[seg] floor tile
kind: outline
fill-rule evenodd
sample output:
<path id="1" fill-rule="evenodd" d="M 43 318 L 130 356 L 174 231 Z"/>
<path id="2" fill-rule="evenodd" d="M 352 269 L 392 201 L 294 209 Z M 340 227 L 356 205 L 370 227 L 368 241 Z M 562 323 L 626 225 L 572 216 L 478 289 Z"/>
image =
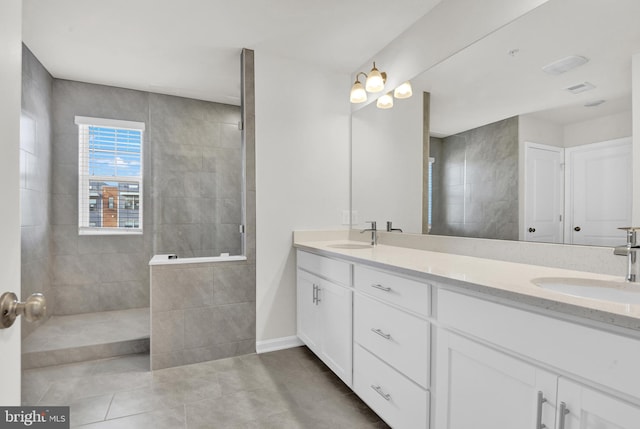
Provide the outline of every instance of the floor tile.
<path id="1" fill-rule="evenodd" d="M 113 397 L 114 396 L 111 394 L 81 399 L 76 402 L 69 404 L 70 408 L 70 425 L 73 427 L 89 423 L 103 421 L 105 418 Z"/>
<path id="2" fill-rule="evenodd" d="M 304 346 L 260 355 L 255 354 L 153 371 L 148 370 L 148 354 L 144 354 L 23 371 L 23 400 L 27 403 L 46 405 L 71 405 L 71 426 L 92 429 L 181 428 L 185 429 L 218 428 L 338 429 L 342 428 L 359 429 L 389 428 L 345 384 Z"/>

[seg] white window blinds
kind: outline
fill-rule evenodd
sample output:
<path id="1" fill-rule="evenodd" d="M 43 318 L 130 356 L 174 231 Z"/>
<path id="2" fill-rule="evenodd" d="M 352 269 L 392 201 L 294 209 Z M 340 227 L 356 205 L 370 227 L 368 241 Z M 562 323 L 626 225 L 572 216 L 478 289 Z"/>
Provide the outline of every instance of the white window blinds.
<path id="1" fill-rule="evenodd" d="M 121 234 L 142 232 L 143 142 L 144 123 L 137 122 L 84 117 L 76 116 L 75 121 L 79 130 L 79 234 Z"/>

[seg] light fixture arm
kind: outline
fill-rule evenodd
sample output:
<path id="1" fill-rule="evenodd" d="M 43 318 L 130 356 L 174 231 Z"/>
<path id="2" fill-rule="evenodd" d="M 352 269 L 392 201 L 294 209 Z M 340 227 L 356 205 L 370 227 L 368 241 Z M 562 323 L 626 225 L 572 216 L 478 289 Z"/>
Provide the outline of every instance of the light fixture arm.
<path id="1" fill-rule="evenodd" d="M 360 73 L 357 73 L 355 80 L 355 82 L 359 82 L 359 77 L 360 75 L 364 75 L 365 81 L 367 77 L 368 77 L 366 73 L 362 72 L 358 72 Z"/>

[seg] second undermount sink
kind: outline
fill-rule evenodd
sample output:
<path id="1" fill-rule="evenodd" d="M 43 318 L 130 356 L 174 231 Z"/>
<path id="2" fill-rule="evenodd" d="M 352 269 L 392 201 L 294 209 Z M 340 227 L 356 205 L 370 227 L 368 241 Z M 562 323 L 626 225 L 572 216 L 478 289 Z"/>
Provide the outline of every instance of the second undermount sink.
<path id="1" fill-rule="evenodd" d="M 328 247 L 339 249 L 371 249 L 373 246 L 369 244 L 363 243 L 338 243 L 334 244 L 328 245 Z"/>
<path id="2" fill-rule="evenodd" d="M 567 295 L 629 304 L 640 304 L 640 284 L 622 281 L 610 281 L 579 278 L 539 278 L 531 281 L 536 285 L 541 288 Z"/>

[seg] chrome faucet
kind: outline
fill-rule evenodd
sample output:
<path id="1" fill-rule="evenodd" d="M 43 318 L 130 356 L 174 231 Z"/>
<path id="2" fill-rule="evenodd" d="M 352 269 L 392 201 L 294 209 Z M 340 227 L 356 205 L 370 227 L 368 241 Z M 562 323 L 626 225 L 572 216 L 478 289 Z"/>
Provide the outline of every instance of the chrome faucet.
<path id="1" fill-rule="evenodd" d="M 614 248 L 614 255 L 625 256 L 627 257 L 627 271 L 626 280 L 629 282 L 636 282 L 640 281 L 640 265 L 638 262 L 638 253 L 640 249 L 640 245 L 637 241 L 637 232 L 640 228 L 636 227 L 626 227 L 617 229 L 625 230 L 627 235 L 627 241 L 626 245 L 620 246 Z"/>
<path id="2" fill-rule="evenodd" d="M 387 221 L 386 224 L 386 231 L 389 232 L 396 231 L 403 232 L 402 229 L 398 228 L 393 228 L 392 225 L 392 221 Z"/>
<path id="3" fill-rule="evenodd" d="M 371 223 L 371 228 L 368 228 L 360 231 L 360 233 L 364 233 L 368 231 L 371 231 L 371 245 L 374 246 L 377 244 L 377 230 L 376 221 L 367 221 L 364 223 Z"/>

